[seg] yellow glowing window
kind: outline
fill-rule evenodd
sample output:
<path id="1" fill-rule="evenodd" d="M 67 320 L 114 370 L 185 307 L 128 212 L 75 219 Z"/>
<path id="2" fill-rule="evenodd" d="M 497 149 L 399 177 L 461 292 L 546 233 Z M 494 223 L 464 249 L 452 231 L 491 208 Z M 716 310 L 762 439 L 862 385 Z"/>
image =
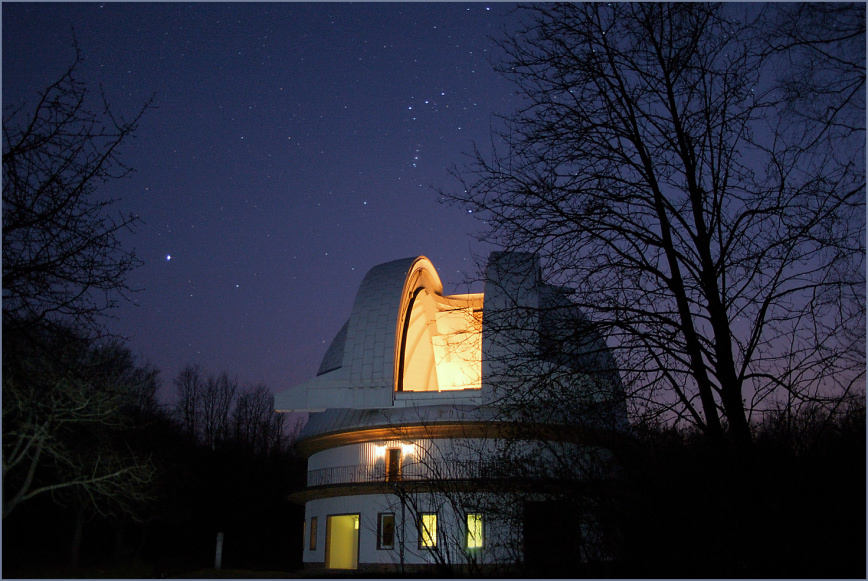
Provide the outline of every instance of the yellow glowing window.
<path id="1" fill-rule="evenodd" d="M 436 513 L 421 513 L 419 523 L 420 528 L 419 533 L 419 544 L 420 548 L 432 548 L 436 547 L 437 541 L 437 517 Z"/>
<path id="2" fill-rule="evenodd" d="M 483 515 L 480 513 L 468 513 L 466 518 L 467 532 L 467 549 L 479 549 L 483 547 Z"/>

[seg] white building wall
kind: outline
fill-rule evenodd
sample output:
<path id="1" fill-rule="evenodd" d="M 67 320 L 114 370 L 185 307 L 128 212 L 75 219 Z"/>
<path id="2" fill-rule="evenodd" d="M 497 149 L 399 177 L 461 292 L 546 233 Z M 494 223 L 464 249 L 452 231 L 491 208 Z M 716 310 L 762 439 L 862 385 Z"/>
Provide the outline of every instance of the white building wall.
<path id="1" fill-rule="evenodd" d="M 329 515 L 359 514 L 360 522 L 358 561 L 362 565 L 436 564 L 441 559 L 458 565 L 466 561 L 464 543 L 466 531 L 465 512 L 481 511 L 485 516 L 486 547 L 475 554 L 478 563 L 509 563 L 518 560 L 521 550 L 521 531 L 506 521 L 498 522 L 494 514 L 486 513 L 485 507 L 495 506 L 500 499 L 466 492 L 449 496 L 439 493 L 422 493 L 406 496 L 404 502 L 394 494 L 351 495 L 309 501 L 305 508 L 304 562 L 324 565 Z M 551 477 L 564 467 L 558 462 L 559 448 L 574 448 L 575 444 L 566 443 L 466 438 L 423 439 L 380 440 L 331 448 L 312 455 L 309 460 L 308 486 L 324 486 L 344 483 L 385 481 L 386 450 L 391 447 L 402 448 L 402 481 L 447 481 L 486 475 L 477 472 L 481 459 L 492 458 L 500 446 L 509 445 L 513 454 L 533 458 L 524 464 L 537 469 L 536 477 Z M 417 516 L 419 512 L 437 512 L 440 545 L 436 553 L 419 547 Z M 396 546 L 392 549 L 377 549 L 377 525 L 379 513 L 394 513 L 396 521 Z M 310 550 L 311 517 L 317 517 L 317 549 Z M 580 471 L 585 468 L 577 465 L 572 468 Z M 567 457 L 576 458 L 575 450 Z"/>
<path id="2" fill-rule="evenodd" d="M 490 457 L 497 443 L 493 440 L 473 438 L 454 438 L 432 439 L 416 438 L 418 439 L 382 440 L 336 447 L 313 454 L 308 461 L 308 487 L 342 483 L 379 481 L 385 478 L 386 453 L 389 448 L 402 448 L 402 478 L 407 479 L 431 479 L 473 477 L 478 475 L 479 462 Z"/>
<path id="3" fill-rule="evenodd" d="M 397 495 L 359 495 L 329 498 L 311 501 L 306 504 L 305 515 L 304 562 L 325 566 L 328 516 L 359 514 L 359 549 L 358 561 L 360 565 L 394 566 L 398 570 L 402 562 L 406 565 L 436 564 L 440 559 L 455 564 L 463 564 L 467 560 L 464 542 L 466 531 L 464 509 L 455 512 L 452 501 L 441 494 L 418 494 L 403 503 Z M 507 531 L 505 525 L 486 518 L 485 529 L 486 546 L 474 552 L 478 563 L 504 562 L 513 556 L 509 549 L 498 544 L 497 539 L 516 539 L 515 534 Z M 420 549 L 417 520 L 419 512 L 435 512 L 438 516 L 438 545 L 436 549 Z M 396 521 L 396 533 L 395 544 L 392 549 L 377 549 L 377 524 L 380 513 L 394 513 Z M 310 550 L 311 517 L 317 517 L 317 541 L 315 550 Z"/>

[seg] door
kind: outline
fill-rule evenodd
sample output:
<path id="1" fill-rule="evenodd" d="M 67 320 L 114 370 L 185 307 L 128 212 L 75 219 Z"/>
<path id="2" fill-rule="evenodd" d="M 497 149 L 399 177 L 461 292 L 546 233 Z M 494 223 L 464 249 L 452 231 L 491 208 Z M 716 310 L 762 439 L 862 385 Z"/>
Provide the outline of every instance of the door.
<path id="1" fill-rule="evenodd" d="M 358 565 L 359 535 L 359 514 L 352 514 L 348 515 L 327 516 L 326 547 L 326 569 L 357 569 Z"/>
<path id="2" fill-rule="evenodd" d="M 525 565 L 533 572 L 534 576 L 547 577 L 574 577 L 573 573 L 581 566 L 581 556 L 583 548 L 581 513 L 575 505 L 566 501 L 527 501 L 524 506 L 524 555 Z"/>
<path id="3" fill-rule="evenodd" d="M 387 481 L 397 481 L 401 479 L 401 454 L 402 450 L 399 448 L 388 449 L 387 462 Z"/>

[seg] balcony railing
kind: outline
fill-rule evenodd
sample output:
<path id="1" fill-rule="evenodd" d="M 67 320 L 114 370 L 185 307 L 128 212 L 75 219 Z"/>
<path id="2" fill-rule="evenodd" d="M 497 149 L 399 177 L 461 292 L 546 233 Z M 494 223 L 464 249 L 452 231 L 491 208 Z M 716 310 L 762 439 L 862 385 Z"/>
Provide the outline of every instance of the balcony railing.
<path id="1" fill-rule="evenodd" d="M 403 464 L 397 479 L 394 474 L 388 474 L 385 464 L 363 465 L 351 465 L 326 468 L 308 471 L 307 482 L 308 487 L 350 483 L 384 482 L 397 480 L 406 481 L 458 479 L 469 479 L 481 477 L 484 473 L 484 463 L 479 461 L 442 461 L 438 462 L 411 462 Z"/>

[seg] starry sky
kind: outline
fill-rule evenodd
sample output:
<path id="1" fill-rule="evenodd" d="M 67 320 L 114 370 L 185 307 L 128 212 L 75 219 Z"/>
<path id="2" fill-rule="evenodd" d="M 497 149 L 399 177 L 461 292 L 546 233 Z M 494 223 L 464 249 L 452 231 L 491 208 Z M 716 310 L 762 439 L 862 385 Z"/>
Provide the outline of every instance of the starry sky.
<path id="1" fill-rule="evenodd" d="M 275 393 L 314 376 L 329 343 L 349 315 L 357 287 L 371 266 L 407 256 L 426 255 L 434 262 L 448 294 L 482 290 L 464 282 L 478 275 L 474 257 L 490 251 L 473 237 L 481 226 L 465 208 L 441 204 L 436 188 L 458 188 L 447 169 L 465 164 L 474 142 L 485 148 L 500 114 L 512 113 L 520 104 L 514 88 L 491 68 L 490 56 L 497 51 L 492 39 L 515 29 L 523 16 L 510 4 L 379 3 L 69 4 L 2 3 L 4 108 L 25 99 L 32 101 L 39 90 L 58 78 L 74 58 L 73 37 L 84 57 L 78 76 L 96 92 L 101 85 L 114 111 L 130 115 L 155 93 L 154 109 L 145 114 L 135 138 L 122 149 L 120 157 L 137 171 L 104 193 L 121 198 L 116 209 L 137 213 L 142 224 L 123 240 L 144 262 L 127 281 L 138 291 L 116 311 L 108 329 L 124 337 L 135 354 L 161 370 L 164 396 L 173 393 L 172 382 L 183 365 L 195 362 L 211 373 L 226 371 L 243 383 L 265 382 Z"/>

